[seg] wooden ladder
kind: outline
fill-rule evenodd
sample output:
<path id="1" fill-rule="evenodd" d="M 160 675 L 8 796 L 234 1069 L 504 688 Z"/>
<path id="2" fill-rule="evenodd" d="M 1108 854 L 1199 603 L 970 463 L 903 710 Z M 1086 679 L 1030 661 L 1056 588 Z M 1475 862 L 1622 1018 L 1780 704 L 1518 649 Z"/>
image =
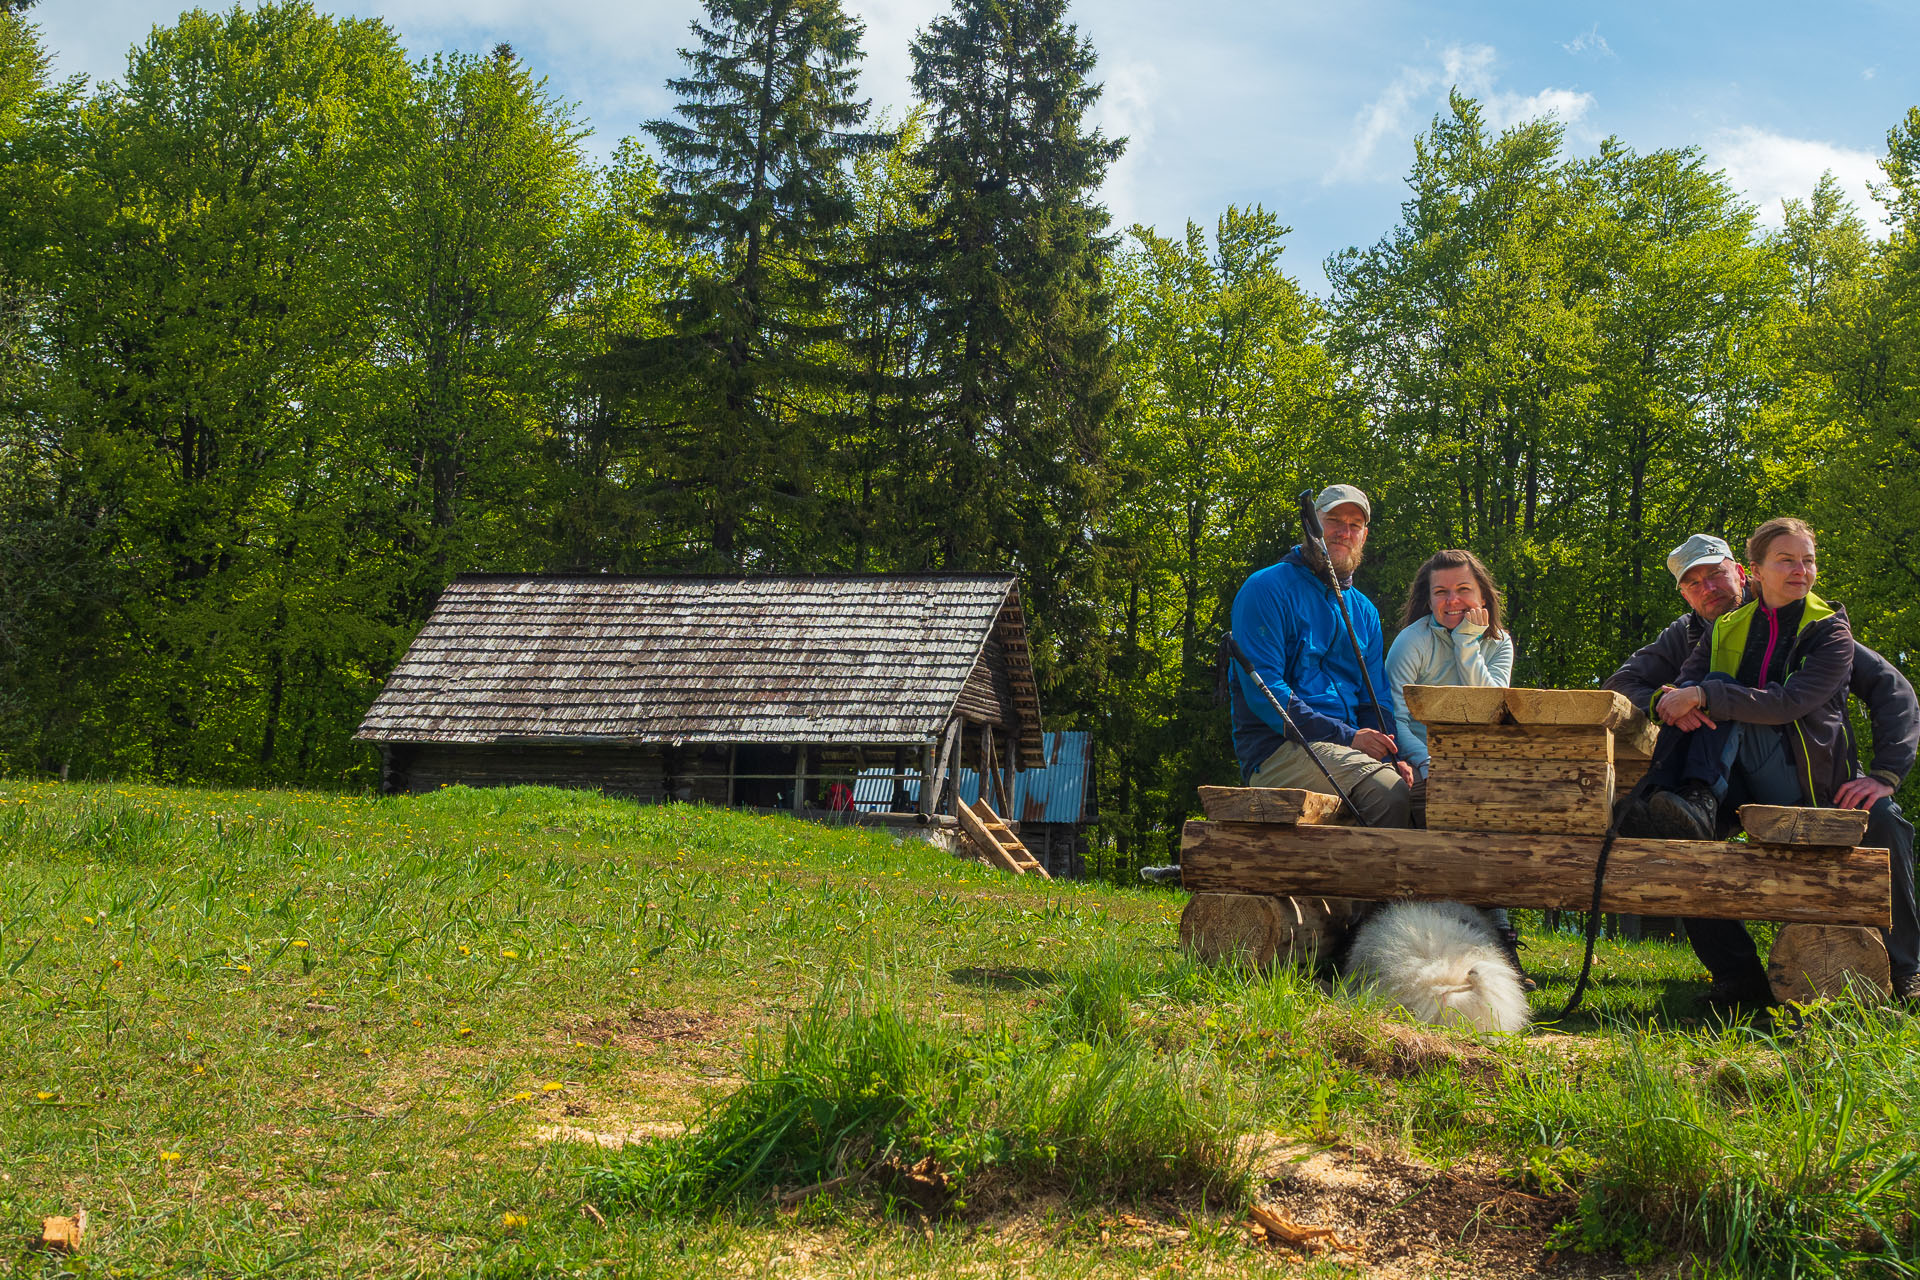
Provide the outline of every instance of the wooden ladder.
<path id="1" fill-rule="evenodd" d="M 983 798 L 970 806 L 964 800 L 958 803 L 958 818 L 963 830 L 973 843 L 978 846 L 990 864 L 1016 874 L 1036 873 L 1045 880 L 1052 878 L 1041 864 Z"/>

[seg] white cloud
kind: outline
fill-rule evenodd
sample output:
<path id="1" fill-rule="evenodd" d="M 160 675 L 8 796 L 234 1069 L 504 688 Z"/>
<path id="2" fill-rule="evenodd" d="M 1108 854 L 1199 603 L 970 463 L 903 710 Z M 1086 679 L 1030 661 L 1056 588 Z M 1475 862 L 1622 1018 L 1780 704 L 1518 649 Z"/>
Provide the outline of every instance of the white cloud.
<path id="1" fill-rule="evenodd" d="M 1483 103 L 1489 125 L 1504 130 L 1524 122 L 1552 117 L 1565 126 L 1579 122 L 1597 102 L 1592 94 L 1569 89 L 1548 88 L 1526 96 L 1510 93 L 1488 94 Z"/>
<path id="2" fill-rule="evenodd" d="M 1453 86 L 1478 96 L 1488 88 L 1496 51 L 1488 45 L 1455 45 L 1445 47 L 1437 64 L 1403 68 L 1382 94 L 1362 109 L 1355 118 L 1353 137 L 1323 181 L 1330 183 L 1368 177 L 1374 156 L 1383 139 L 1410 135 L 1415 129 L 1415 110 L 1423 111 Z"/>
<path id="3" fill-rule="evenodd" d="M 1862 68 L 1861 75 L 1862 80 L 1869 81 L 1873 80 L 1877 74 L 1877 67 L 1870 67 Z"/>
<path id="4" fill-rule="evenodd" d="M 1443 50 L 1437 64 L 1402 68 L 1386 90 L 1357 114 L 1351 139 L 1322 184 L 1389 176 L 1374 163 L 1383 142 L 1412 137 L 1444 103 L 1447 92 L 1455 87 L 1480 100 L 1488 126 L 1500 131 L 1526 121 L 1551 117 L 1568 126 L 1582 119 L 1597 103 L 1592 93 L 1550 86 L 1530 95 L 1495 88 L 1496 51 L 1487 45 L 1450 45 Z"/>
<path id="5" fill-rule="evenodd" d="M 1571 41 L 1562 43 L 1562 48 L 1569 53 L 1578 56 L 1583 55 L 1595 58 L 1610 58 L 1615 56 L 1608 42 L 1598 31 L 1597 21 L 1589 31 L 1578 35 Z"/>
<path id="6" fill-rule="evenodd" d="M 1717 132 L 1706 149 L 1711 162 L 1723 168 L 1730 184 L 1757 206 L 1761 223 L 1775 228 L 1783 224 L 1782 202 L 1788 198 L 1806 201 L 1824 173 L 1830 170 L 1865 220 L 1884 222 L 1884 213 L 1868 191 L 1868 184 L 1882 180 L 1876 154 L 1816 140 L 1792 138 L 1751 125 Z"/>
<path id="7" fill-rule="evenodd" d="M 1116 227 L 1124 228 L 1145 217 L 1138 191 L 1140 172 L 1151 149 L 1160 80 L 1159 72 L 1150 64 L 1123 57 L 1095 72 L 1104 78 L 1104 90 L 1090 117 L 1108 139 L 1125 138 L 1128 144 L 1120 159 L 1110 168 L 1101 193 Z"/>

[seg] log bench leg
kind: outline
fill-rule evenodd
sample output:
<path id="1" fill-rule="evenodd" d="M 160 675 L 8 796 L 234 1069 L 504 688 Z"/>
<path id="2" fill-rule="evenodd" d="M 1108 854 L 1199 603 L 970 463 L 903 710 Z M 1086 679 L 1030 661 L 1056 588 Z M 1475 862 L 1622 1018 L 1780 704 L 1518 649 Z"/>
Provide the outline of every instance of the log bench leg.
<path id="1" fill-rule="evenodd" d="M 1361 905 L 1344 899 L 1300 898 L 1261 894 L 1199 893 L 1190 898 L 1180 921 L 1180 944 L 1206 963 L 1229 962 L 1238 957 L 1265 971 L 1278 964 L 1291 965 L 1311 973 L 1332 954 Z"/>
<path id="2" fill-rule="evenodd" d="M 1765 967 L 1774 998 L 1782 1002 L 1808 1003 L 1818 998 L 1844 996 L 1851 987 L 1867 999 L 1876 991 L 1883 1000 L 1892 994 L 1888 952 L 1878 932 L 1872 928 L 1791 924 L 1779 931 Z"/>

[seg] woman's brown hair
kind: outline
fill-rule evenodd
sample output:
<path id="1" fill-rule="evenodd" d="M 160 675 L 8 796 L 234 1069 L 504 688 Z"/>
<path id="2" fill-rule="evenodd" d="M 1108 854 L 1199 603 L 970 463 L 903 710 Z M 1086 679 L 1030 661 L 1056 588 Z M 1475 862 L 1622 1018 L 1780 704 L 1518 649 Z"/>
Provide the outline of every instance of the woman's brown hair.
<path id="1" fill-rule="evenodd" d="M 1801 536 L 1817 546 L 1817 540 L 1813 531 L 1804 521 L 1796 517 L 1787 516 L 1771 519 L 1758 527 L 1749 538 L 1745 548 L 1749 566 L 1758 567 L 1771 543 L 1779 537 L 1793 535 Z"/>
<path id="2" fill-rule="evenodd" d="M 1412 583 L 1399 625 L 1404 628 L 1431 614 L 1431 578 L 1434 570 L 1465 567 L 1470 571 L 1479 587 L 1488 615 L 1487 634 L 1496 640 L 1502 636 L 1500 594 L 1487 568 L 1472 552 L 1460 549 L 1447 549 L 1435 553 L 1420 567 Z"/>

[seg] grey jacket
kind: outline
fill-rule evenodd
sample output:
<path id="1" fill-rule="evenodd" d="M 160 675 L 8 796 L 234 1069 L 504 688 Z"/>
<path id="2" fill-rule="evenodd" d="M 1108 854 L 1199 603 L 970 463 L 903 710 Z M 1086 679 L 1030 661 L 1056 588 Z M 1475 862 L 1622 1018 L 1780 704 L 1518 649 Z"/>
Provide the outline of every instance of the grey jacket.
<path id="1" fill-rule="evenodd" d="M 1874 778 L 1896 789 L 1913 766 L 1920 743 L 1920 703 L 1910 682 L 1892 663 L 1855 640 L 1849 692 L 1866 706 L 1871 726 L 1873 753 L 1868 772 Z M 1672 683 L 1695 647 L 1711 629 L 1696 613 L 1689 611 L 1669 625 L 1654 641 L 1634 653 L 1602 686 L 1625 695 L 1636 708 L 1651 716 L 1651 705 L 1663 687 Z"/>

